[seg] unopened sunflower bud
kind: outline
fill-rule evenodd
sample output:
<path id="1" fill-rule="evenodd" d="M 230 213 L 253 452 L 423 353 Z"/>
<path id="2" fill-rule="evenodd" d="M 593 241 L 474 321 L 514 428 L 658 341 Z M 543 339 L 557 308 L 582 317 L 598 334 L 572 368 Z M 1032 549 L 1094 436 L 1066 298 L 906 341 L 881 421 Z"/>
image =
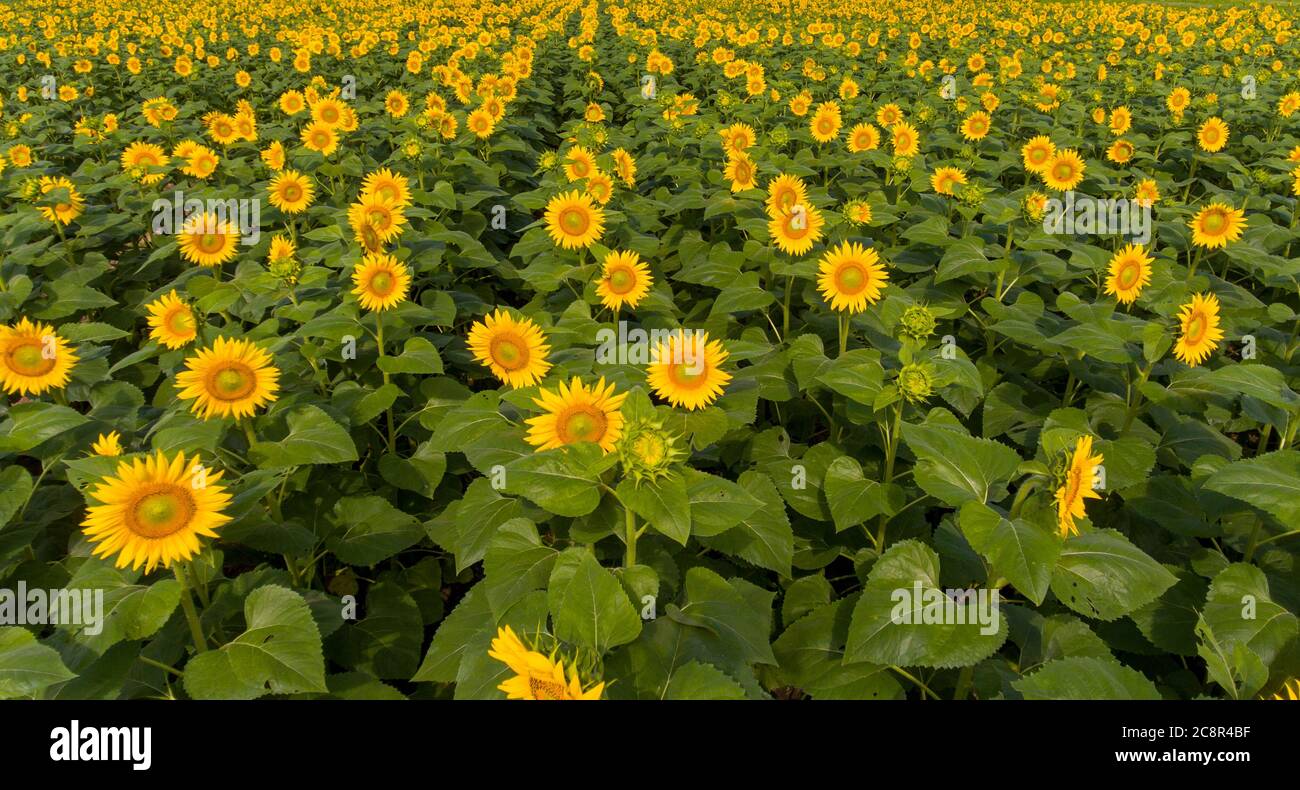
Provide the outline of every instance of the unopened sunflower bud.
<path id="1" fill-rule="evenodd" d="M 924 363 L 911 363 L 903 367 L 898 374 L 897 385 L 900 393 L 910 402 L 916 404 L 922 403 L 932 395 L 933 389 L 933 375 L 929 366 Z"/>
<path id="2" fill-rule="evenodd" d="M 918 341 L 923 341 L 928 338 L 934 333 L 936 326 L 936 319 L 932 312 L 924 305 L 912 305 L 905 310 L 900 319 L 899 325 L 901 334 Z"/>

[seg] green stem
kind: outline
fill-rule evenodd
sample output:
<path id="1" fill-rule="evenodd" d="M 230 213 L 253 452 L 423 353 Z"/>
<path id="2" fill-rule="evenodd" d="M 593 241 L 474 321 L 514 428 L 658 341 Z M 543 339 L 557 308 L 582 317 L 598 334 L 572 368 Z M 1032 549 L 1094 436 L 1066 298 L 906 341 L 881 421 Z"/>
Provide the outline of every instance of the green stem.
<path id="1" fill-rule="evenodd" d="M 894 422 L 886 436 L 886 452 L 885 467 L 882 484 L 887 488 L 892 483 L 894 471 L 903 411 L 903 404 L 901 400 L 896 405 Z M 883 551 L 885 547 L 886 531 L 889 518 L 887 514 L 882 513 L 879 518 L 876 537 L 875 541 L 879 551 Z"/>
<path id="2" fill-rule="evenodd" d="M 202 653 L 207 650 L 206 642 L 197 612 L 190 593 L 190 588 L 180 562 L 175 562 L 172 567 L 174 575 L 181 587 L 180 602 L 189 626 L 192 638 L 197 652 Z"/>
<path id="3" fill-rule="evenodd" d="M 953 697 L 954 700 L 964 700 L 969 694 L 970 685 L 973 678 L 973 665 L 969 665 L 962 668 L 960 672 L 957 684 Z"/>
<path id="4" fill-rule="evenodd" d="M 182 672 L 168 665 L 145 656 L 141 655 L 137 657 L 144 663 L 172 674 L 178 677 L 184 677 Z"/>
<path id="5" fill-rule="evenodd" d="M 391 404 L 386 410 L 386 418 L 388 442 L 389 453 L 396 453 L 395 430 L 393 414 Z M 375 311 L 377 329 L 376 336 L 378 348 L 378 356 L 382 359 L 385 355 L 382 311 Z M 389 373 L 381 371 L 385 387 L 390 383 Z"/>
<path id="6" fill-rule="evenodd" d="M 629 568 L 636 564 L 636 547 L 637 541 L 636 520 L 635 515 L 631 509 L 624 506 L 625 515 L 626 545 L 624 567 Z"/>

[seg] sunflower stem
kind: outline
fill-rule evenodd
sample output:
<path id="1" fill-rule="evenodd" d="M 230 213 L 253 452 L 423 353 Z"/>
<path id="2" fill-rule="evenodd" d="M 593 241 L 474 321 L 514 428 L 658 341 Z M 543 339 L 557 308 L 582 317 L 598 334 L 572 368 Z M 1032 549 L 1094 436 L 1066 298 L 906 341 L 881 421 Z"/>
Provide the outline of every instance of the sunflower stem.
<path id="1" fill-rule="evenodd" d="M 390 453 L 396 454 L 394 419 L 391 404 L 386 410 L 386 416 L 388 447 Z M 382 311 L 375 311 L 377 329 L 376 336 L 379 358 L 382 359 L 385 355 Z M 390 375 L 381 369 L 383 382 L 386 387 L 390 382 Z"/>
<path id="2" fill-rule="evenodd" d="M 180 562 L 175 562 L 172 568 L 175 577 L 181 587 L 180 603 L 184 612 L 197 653 L 207 652 L 207 645 L 197 611 L 191 596 L 189 584 Z"/>
<path id="3" fill-rule="evenodd" d="M 625 513 L 626 545 L 624 567 L 629 568 L 636 564 L 636 549 L 638 533 L 636 527 L 636 520 L 635 515 L 632 510 L 625 505 L 624 508 Z"/>

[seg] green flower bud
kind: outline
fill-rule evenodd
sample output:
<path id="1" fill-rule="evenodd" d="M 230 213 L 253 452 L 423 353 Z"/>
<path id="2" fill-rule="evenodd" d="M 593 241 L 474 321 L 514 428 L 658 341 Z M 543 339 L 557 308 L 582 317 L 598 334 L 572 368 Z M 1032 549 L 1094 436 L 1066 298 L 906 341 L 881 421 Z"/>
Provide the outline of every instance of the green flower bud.
<path id="1" fill-rule="evenodd" d="M 933 373 L 930 367 L 924 363 L 911 363 L 906 365 L 900 370 L 896 381 L 900 394 L 913 404 L 921 404 L 933 394 Z"/>
<path id="2" fill-rule="evenodd" d="M 906 309 L 900 319 L 900 333 L 917 341 L 924 341 L 934 333 L 936 326 L 936 319 L 932 312 L 924 305 L 912 305 Z"/>

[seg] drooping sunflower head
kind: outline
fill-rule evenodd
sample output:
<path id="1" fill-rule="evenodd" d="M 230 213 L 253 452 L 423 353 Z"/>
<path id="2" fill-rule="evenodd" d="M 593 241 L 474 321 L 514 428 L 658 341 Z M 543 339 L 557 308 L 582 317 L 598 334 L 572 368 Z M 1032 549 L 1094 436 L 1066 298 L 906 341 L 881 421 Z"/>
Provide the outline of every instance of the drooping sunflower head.
<path id="1" fill-rule="evenodd" d="M 599 681 L 585 689 L 575 661 L 566 678 L 564 664 L 554 652 L 549 656 L 527 645 L 518 637 L 510 626 L 506 625 L 498 629 L 497 635 L 492 641 L 488 655 L 507 665 L 514 675 L 501 683 L 497 688 L 506 693 L 508 699 L 539 700 L 599 700 L 606 684 Z"/>
<path id="2" fill-rule="evenodd" d="M 576 376 L 569 384 L 561 381 L 556 391 L 542 387 L 534 401 L 545 413 L 528 419 L 529 431 L 525 438 L 528 443 L 537 447 L 539 452 L 577 443 L 587 442 L 596 443 L 606 454 L 613 451 L 622 435 L 623 419 L 621 408 L 628 393 L 615 393 L 614 386 L 601 377 L 590 389 Z"/>
<path id="3" fill-rule="evenodd" d="M 218 528 L 231 519 L 221 511 L 232 501 L 224 486 L 218 484 L 222 471 L 206 472 L 195 457 L 187 460 L 183 451 L 170 460 L 159 450 L 155 456 L 119 463 L 115 475 L 102 480 L 89 491 L 90 498 L 101 503 L 88 508 L 82 527 L 89 540 L 95 544 L 92 554 L 99 557 L 117 556 L 115 567 L 145 568 L 146 574 L 158 566 L 170 567 L 173 562 L 189 560 L 201 550 L 199 537 L 216 537 Z"/>
<path id="4" fill-rule="evenodd" d="M 213 213 L 204 212 L 192 214 L 186 221 L 178 235 L 178 246 L 181 254 L 184 259 L 205 267 L 217 267 L 236 257 L 239 238 L 239 231 L 232 225 Z"/>
<path id="5" fill-rule="evenodd" d="M 79 358 L 66 341 L 55 333 L 54 327 L 22 318 L 14 326 L 0 326 L 0 384 L 7 394 L 39 395 L 48 390 L 61 388 L 67 385 L 72 368 Z"/>
<path id="6" fill-rule="evenodd" d="M 611 309 L 618 309 L 625 305 L 635 308 L 648 292 L 653 282 L 648 266 L 641 260 L 639 254 L 634 251 L 610 252 L 603 261 L 603 277 L 597 282 L 596 290 L 602 301 L 603 305 Z"/>
<path id="7" fill-rule="evenodd" d="M 589 247 L 602 236 L 604 228 L 604 211 L 594 203 L 589 195 L 575 191 L 560 194 L 550 199 L 547 205 L 545 216 L 548 233 L 556 245 L 564 249 L 577 249 Z"/>
<path id="8" fill-rule="evenodd" d="M 242 339 L 230 340 L 220 336 L 211 347 L 202 349 L 185 361 L 186 368 L 175 376 L 180 398 L 194 401 L 191 408 L 205 419 L 233 416 L 238 419 L 252 415 L 256 409 L 277 399 L 279 371 L 274 365 L 270 355 L 250 341 Z"/>
<path id="9" fill-rule="evenodd" d="M 291 169 L 282 171 L 271 180 L 268 188 L 270 202 L 283 212 L 291 214 L 300 213 L 310 206 L 314 197 L 314 186 L 310 177 Z"/>
<path id="10" fill-rule="evenodd" d="M 1098 467 L 1104 462 L 1101 454 L 1092 455 L 1092 435 L 1083 435 L 1078 438 L 1074 450 L 1068 455 L 1063 469 L 1059 475 L 1060 484 L 1055 493 L 1058 515 L 1058 528 L 1062 538 L 1080 532 L 1074 520 L 1086 517 L 1085 500 L 1102 498 L 1094 489 L 1096 484 Z"/>
<path id="11" fill-rule="evenodd" d="M 516 319 L 504 310 L 499 310 L 472 325 L 467 341 L 468 347 L 479 362 L 487 366 L 498 379 L 514 388 L 526 387 L 538 383 L 552 367 L 547 360 L 550 348 L 540 327 L 528 318 Z"/>
<path id="12" fill-rule="evenodd" d="M 1180 335 L 1174 347 L 1174 354 L 1178 359 L 1191 366 L 1196 366 L 1205 360 L 1218 346 L 1225 335 L 1220 325 L 1220 304 L 1214 293 L 1193 295 L 1191 302 L 1181 307 L 1177 316 L 1180 326 Z"/>
<path id="13" fill-rule="evenodd" d="M 1073 189 L 1081 182 L 1084 176 L 1085 164 L 1083 160 L 1074 149 L 1063 149 L 1050 158 L 1047 166 L 1041 174 L 1048 188 L 1058 191 L 1065 191 Z"/>
<path id="14" fill-rule="evenodd" d="M 107 434 L 99 434 L 95 442 L 92 443 L 91 450 L 93 454 L 98 456 L 113 457 L 119 456 L 123 454 L 123 449 L 120 442 L 120 435 L 117 431 L 113 431 Z"/>
<path id="15" fill-rule="evenodd" d="M 1114 295 L 1121 304 L 1132 304 L 1140 294 L 1141 290 L 1150 282 L 1152 257 L 1148 256 L 1141 245 L 1130 244 L 1114 254 L 1110 261 L 1106 286 L 1104 294 Z"/>
<path id="16" fill-rule="evenodd" d="M 170 349 L 181 348 L 194 340 L 197 335 L 197 324 L 192 309 L 180 299 L 176 291 L 173 290 L 145 306 L 149 313 L 147 321 L 151 329 L 150 337 Z"/>
<path id="17" fill-rule="evenodd" d="M 852 242 L 844 242 L 824 255 L 819 265 L 818 288 L 833 310 L 853 314 L 861 313 L 866 307 L 879 301 L 882 289 L 887 285 L 888 274 L 874 248 L 867 248 Z"/>
<path id="18" fill-rule="evenodd" d="M 355 287 L 352 291 L 364 309 L 378 311 L 390 309 L 405 300 L 411 280 L 409 269 L 393 255 L 382 253 L 365 255 L 361 262 L 354 267 L 352 278 Z"/>
<path id="19" fill-rule="evenodd" d="M 1244 211 L 1219 202 L 1212 202 L 1202 208 L 1189 223 L 1193 233 L 1193 243 L 1198 246 L 1214 249 L 1223 248 L 1229 243 L 1239 239 L 1247 225 Z"/>
<path id="20" fill-rule="evenodd" d="M 722 393 L 733 376 L 720 368 L 729 355 L 718 340 L 709 341 L 706 331 L 676 331 L 652 348 L 650 363 L 647 370 L 647 380 L 655 395 L 669 402 L 672 406 L 694 410 L 703 408 L 713 403 Z"/>
<path id="21" fill-rule="evenodd" d="M 395 173 L 388 168 L 382 168 L 367 175 L 363 182 L 361 197 L 366 198 L 376 197 L 381 200 L 395 206 L 404 206 L 410 203 L 410 192 L 409 181 L 405 176 Z"/>

